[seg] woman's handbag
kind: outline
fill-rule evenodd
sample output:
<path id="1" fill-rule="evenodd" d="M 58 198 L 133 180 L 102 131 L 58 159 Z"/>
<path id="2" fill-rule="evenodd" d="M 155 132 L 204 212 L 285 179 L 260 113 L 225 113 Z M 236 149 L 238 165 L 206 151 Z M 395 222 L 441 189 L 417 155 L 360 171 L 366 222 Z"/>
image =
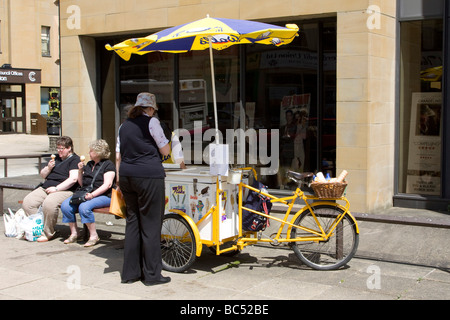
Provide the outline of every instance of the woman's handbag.
<path id="1" fill-rule="evenodd" d="M 70 204 L 74 205 L 78 205 L 86 201 L 85 197 L 87 193 L 88 193 L 92 192 L 94 183 L 97 176 L 105 162 L 103 162 L 98 169 L 95 174 L 90 185 L 91 186 L 82 187 L 78 188 L 73 194 L 70 201 Z"/>
<path id="2" fill-rule="evenodd" d="M 90 186 L 86 187 L 83 187 L 79 188 L 74 192 L 70 201 L 70 204 L 76 205 L 80 204 L 85 201 L 86 201 L 85 196 L 88 193 L 92 191 L 92 187 Z"/>
<path id="3" fill-rule="evenodd" d="M 120 190 L 112 189 L 111 201 L 110 205 L 109 212 L 117 216 L 122 218 L 126 218 L 126 205 L 123 196 L 122 192 Z"/>

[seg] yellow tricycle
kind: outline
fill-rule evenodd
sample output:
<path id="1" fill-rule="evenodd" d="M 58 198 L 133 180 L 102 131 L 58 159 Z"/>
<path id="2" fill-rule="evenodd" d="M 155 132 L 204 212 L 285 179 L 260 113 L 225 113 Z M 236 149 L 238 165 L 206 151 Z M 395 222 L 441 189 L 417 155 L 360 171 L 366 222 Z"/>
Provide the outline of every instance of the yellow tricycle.
<path id="1" fill-rule="evenodd" d="M 174 207 L 168 208 L 162 223 L 161 242 L 163 268 L 168 271 L 182 272 L 188 269 L 201 254 L 203 246 L 209 247 L 217 255 L 232 255 L 238 253 L 246 246 L 258 243 L 268 243 L 274 245 L 287 244 L 292 248 L 299 260 L 309 267 L 319 270 L 335 270 L 347 264 L 356 252 L 359 240 L 358 224 L 349 211 L 350 204 L 345 196 L 326 198 L 306 194 L 301 189 L 302 185 L 311 183 L 313 174 L 288 171 L 287 177 L 297 183 L 297 187 L 291 196 L 279 197 L 271 194 L 266 190 L 257 189 L 248 183 L 250 178 L 257 180 L 256 171 L 252 168 L 233 169 L 234 177 L 223 183 L 220 178 L 216 178 L 215 191 L 211 198 L 216 200 L 201 216 L 192 216 L 199 209 L 193 205 L 202 202 L 198 198 L 206 187 L 199 191 L 195 183 L 188 186 L 184 189 L 193 189 L 196 193 L 184 194 L 183 198 L 194 198 L 191 206 L 187 205 L 182 209 Z M 251 191 L 268 198 L 272 204 L 284 208 L 284 214 L 269 214 L 265 212 L 251 209 L 245 205 L 246 196 Z M 261 231 L 247 231 L 242 227 L 243 212 L 256 214 L 270 221 L 271 235 L 266 235 Z M 168 197 L 179 201 L 180 194 L 175 194 L 174 191 L 182 191 L 179 185 L 169 186 Z M 298 198 L 304 205 L 300 210 L 291 214 Z M 224 235 L 221 229 L 226 227 L 228 222 L 228 228 Z"/>

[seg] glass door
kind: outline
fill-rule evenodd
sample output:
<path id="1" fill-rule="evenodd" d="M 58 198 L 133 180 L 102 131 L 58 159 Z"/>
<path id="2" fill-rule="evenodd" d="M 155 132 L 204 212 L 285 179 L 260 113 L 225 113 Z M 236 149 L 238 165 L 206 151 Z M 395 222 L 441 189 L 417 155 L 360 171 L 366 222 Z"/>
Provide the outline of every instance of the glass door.
<path id="1" fill-rule="evenodd" d="M 24 85 L 0 85 L 0 134 L 11 133 L 26 133 L 26 113 L 25 98 L 25 89 Z"/>

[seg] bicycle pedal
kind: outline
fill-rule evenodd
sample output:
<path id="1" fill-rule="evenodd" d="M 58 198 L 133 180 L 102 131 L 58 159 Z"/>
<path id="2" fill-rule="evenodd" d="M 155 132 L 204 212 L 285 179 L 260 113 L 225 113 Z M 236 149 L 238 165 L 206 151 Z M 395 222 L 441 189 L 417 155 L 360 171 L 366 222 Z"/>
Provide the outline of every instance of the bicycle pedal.
<path id="1" fill-rule="evenodd" d="M 279 245 L 285 246 L 288 244 L 286 243 L 280 243 L 277 238 L 276 240 L 275 238 L 277 235 L 277 233 L 272 233 L 270 236 L 270 237 L 272 240 L 272 242 L 270 244 L 273 246 L 281 246 Z M 281 236 L 280 239 L 283 239 Z"/>

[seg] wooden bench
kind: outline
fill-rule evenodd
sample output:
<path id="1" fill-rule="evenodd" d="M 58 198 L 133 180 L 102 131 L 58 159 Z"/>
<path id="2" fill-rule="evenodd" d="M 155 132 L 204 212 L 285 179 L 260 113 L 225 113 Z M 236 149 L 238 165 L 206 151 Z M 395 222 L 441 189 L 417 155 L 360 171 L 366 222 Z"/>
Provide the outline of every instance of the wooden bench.
<path id="1" fill-rule="evenodd" d="M 35 175 L 27 175 L 15 177 L 0 178 L 0 212 L 3 213 L 4 211 L 4 189 L 8 189 L 25 190 L 31 191 L 35 189 L 43 179 L 39 174 Z"/>
<path id="2" fill-rule="evenodd" d="M 14 177 L 0 178 L 0 212 L 3 213 L 4 207 L 4 189 L 8 189 L 25 190 L 31 191 L 35 189 L 43 179 L 38 173 L 37 175 L 27 175 Z M 109 207 L 94 209 L 93 212 L 99 214 L 105 214 L 114 215 L 109 212 Z M 83 225 L 84 233 L 84 238 L 86 241 L 89 236 L 89 233 L 86 225 Z M 17 202 L 21 203 L 22 199 Z"/>
<path id="3" fill-rule="evenodd" d="M 42 159 L 52 156 L 50 153 L 42 153 L 40 154 L 33 154 L 11 155 L 6 155 L 0 156 L 0 160 L 3 160 L 4 168 L 4 178 L 0 178 L 0 212 L 3 213 L 4 207 L 4 189 L 6 188 L 20 190 L 26 190 L 30 191 L 35 189 L 42 180 L 39 174 L 32 175 L 28 175 L 13 177 L 8 178 L 8 160 L 15 159 L 30 159 L 34 158 L 38 159 L 38 164 L 37 169 L 38 173 L 40 172 L 42 164 Z"/>

